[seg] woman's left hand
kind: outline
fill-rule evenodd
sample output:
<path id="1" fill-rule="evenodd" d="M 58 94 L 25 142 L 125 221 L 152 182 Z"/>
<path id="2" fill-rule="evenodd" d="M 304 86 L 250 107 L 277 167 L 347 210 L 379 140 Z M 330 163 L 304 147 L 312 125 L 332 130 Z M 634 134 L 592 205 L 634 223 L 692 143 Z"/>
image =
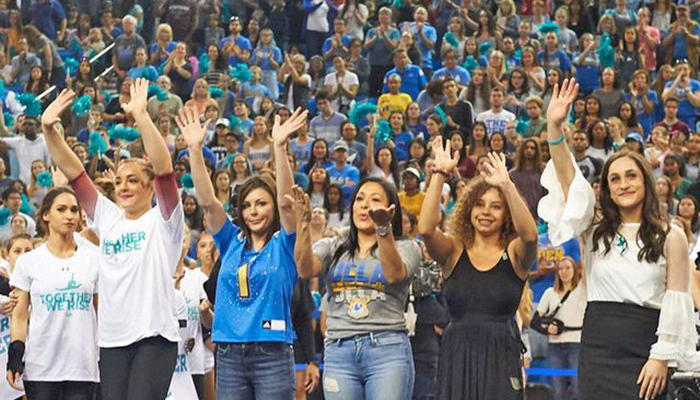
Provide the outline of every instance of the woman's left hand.
<path id="1" fill-rule="evenodd" d="M 487 154 L 488 162 L 485 163 L 486 171 L 482 171 L 482 175 L 487 183 L 494 186 L 501 187 L 511 182 L 509 174 L 506 165 L 506 158 L 503 153 L 497 154 L 492 152 Z"/>
<path id="2" fill-rule="evenodd" d="M 319 383 L 320 379 L 320 374 L 318 366 L 314 364 L 307 364 L 305 376 L 305 389 L 306 393 L 310 394 L 315 390 Z"/>
<path id="3" fill-rule="evenodd" d="M 395 206 L 391 205 L 389 208 L 381 207 L 374 208 L 370 210 L 370 216 L 377 226 L 386 226 L 390 224 L 392 220 L 395 210 Z"/>
<path id="4" fill-rule="evenodd" d="M 637 383 L 640 387 L 639 398 L 642 399 L 649 400 L 654 398 L 659 395 L 666 385 L 668 370 L 667 361 L 649 359 L 643 367 L 638 378 Z"/>

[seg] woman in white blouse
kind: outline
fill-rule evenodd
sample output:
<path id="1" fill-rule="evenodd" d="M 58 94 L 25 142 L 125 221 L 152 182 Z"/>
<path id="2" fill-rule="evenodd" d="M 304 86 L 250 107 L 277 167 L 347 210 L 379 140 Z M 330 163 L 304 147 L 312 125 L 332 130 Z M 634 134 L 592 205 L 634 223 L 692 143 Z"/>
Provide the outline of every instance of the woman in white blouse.
<path id="1" fill-rule="evenodd" d="M 694 329 L 693 306 L 689 288 L 690 270 L 687 241 L 682 231 L 661 216 L 649 164 L 642 156 L 633 152 L 614 153 L 603 167 L 600 189 L 601 214 L 594 220 L 595 197 L 592 189 L 579 170 L 565 142 L 561 128 L 578 91 L 575 81 L 566 80 L 560 89 L 555 85 L 547 113 L 548 129 L 547 136 L 552 158 L 542 175 L 542 185 L 550 192 L 539 204 L 540 216 L 549 223 L 549 235 L 554 245 L 579 234 L 584 244 L 588 303 L 583 328 L 578 376 L 580 400 L 611 399 L 665 398 L 668 363 L 673 360 L 683 369 L 700 366 L 695 348 L 696 334 Z"/>

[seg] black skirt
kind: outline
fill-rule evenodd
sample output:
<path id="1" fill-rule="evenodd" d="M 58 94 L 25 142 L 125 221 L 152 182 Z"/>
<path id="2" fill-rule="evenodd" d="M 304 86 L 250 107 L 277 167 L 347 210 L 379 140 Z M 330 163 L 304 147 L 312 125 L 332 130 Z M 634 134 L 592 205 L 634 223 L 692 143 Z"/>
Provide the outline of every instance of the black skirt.
<path id="1" fill-rule="evenodd" d="M 438 400 L 523 400 L 521 358 L 523 346 L 514 320 L 510 317 L 493 317 L 475 316 L 466 318 L 464 322 L 452 322 L 446 329 L 442 339 L 441 353 L 438 370 Z"/>
<path id="2" fill-rule="evenodd" d="M 642 368 L 648 359 L 650 349 L 657 339 L 656 332 L 658 325 L 660 311 L 635 305 L 610 302 L 589 302 L 584 319 L 579 360 L 579 400 L 599 400 L 604 399 L 627 400 L 638 400 L 640 389 L 636 382 Z M 667 394 L 665 389 L 656 399 L 664 399 Z"/>

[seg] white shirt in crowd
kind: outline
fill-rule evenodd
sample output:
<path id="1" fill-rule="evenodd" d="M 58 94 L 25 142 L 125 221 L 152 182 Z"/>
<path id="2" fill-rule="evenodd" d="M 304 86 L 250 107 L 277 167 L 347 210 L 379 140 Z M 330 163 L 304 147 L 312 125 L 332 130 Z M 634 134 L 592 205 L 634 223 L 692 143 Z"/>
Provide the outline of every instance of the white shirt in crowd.
<path id="1" fill-rule="evenodd" d="M 193 349 L 188 355 L 188 361 L 190 373 L 194 375 L 202 375 L 205 373 L 204 362 L 204 345 L 200 320 L 200 313 L 199 308 L 201 301 L 207 298 L 203 285 L 209 279 L 200 269 L 186 269 L 185 274 L 180 283 L 180 292 L 184 296 L 188 328 L 188 335 L 187 339 L 194 338 L 195 342 Z"/>
<path id="2" fill-rule="evenodd" d="M 92 297 L 98 292 L 98 248 L 86 241 L 80 239 L 77 243 L 77 250 L 73 256 L 65 259 L 54 256 L 45 244 L 19 257 L 11 277 L 11 285 L 29 293 L 32 305 L 30 309 L 28 332 L 26 344 L 24 379 L 30 381 L 78 381 L 99 382 L 96 331 L 97 321 Z"/>
<path id="3" fill-rule="evenodd" d="M 35 140 L 31 141 L 22 135 L 2 139 L 16 154 L 19 166 L 19 179 L 26 183 L 30 182 L 31 176 L 31 165 L 34 160 L 44 160 L 48 167 L 51 163 L 51 159 L 45 141 L 43 134 L 39 134 Z"/>
<path id="4" fill-rule="evenodd" d="M 192 377 L 192 373 L 189 367 L 191 353 L 186 352 L 186 342 L 191 336 L 193 332 L 192 324 L 188 321 L 186 326 L 179 328 L 179 333 L 182 340 L 178 343 L 178 352 L 175 369 L 172 377 L 170 387 L 166 399 L 181 400 L 198 400 L 197 394 Z M 188 315 L 189 311 L 186 304 L 186 300 L 181 290 L 175 290 L 175 304 L 178 320 L 188 320 Z"/>
<path id="5" fill-rule="evenodd" d="M 172 342 L 179 342 L 178 326 L 175 304 L 175 291 L 172 279 L 178 264 L 182 245 L 184 218 L 181 201 L 173 212 L 169 221 L 165 221 L 158 206 L 154 207 L 136 220 L 127 219 L 123 210 L 102 195 L 98 195 L 92 226 L 100 238 L 100 292 L 98 310 L 99 314 L 98 343 L 100 347 L 124 347 L 145 338 L 160 336 Z"/>
<path id="6" fill-rule="evenodd" d="M 359 85 L 359 80 L 356 74 L 347 70 L 342 79 L 342 86 L 347 92 L 352 85 Z M 340 107 L 342 104 L 351 108 L 354 101 L 344 96 L 338 96 L 331 101 L 332 108 L 335 112 L 339 112 Z M 338 85 L 338 80 L 336 71 L 326 75 L 324 82 L 324 85 L 331 87 L 331 92 L 336 92 Z"/>
<path id="7" fill-rule="evenodd" d="M 493 112 L 491 108 L 477 115 L 476 120 L 485 124 L 487 128 L 487 133 L 489 137 L 496 132 L 506 133 L 506 126 L 509 121 L 514 121 L 516 118 L 514 114 L 504 109 L 497 113 Z"/>

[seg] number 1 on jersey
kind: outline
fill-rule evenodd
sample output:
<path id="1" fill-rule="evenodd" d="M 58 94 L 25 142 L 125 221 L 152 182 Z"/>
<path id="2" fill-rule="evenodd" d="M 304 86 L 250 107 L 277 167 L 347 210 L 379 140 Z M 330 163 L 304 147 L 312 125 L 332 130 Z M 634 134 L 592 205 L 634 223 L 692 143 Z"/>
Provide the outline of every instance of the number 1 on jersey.
<path id="1" fill-rule="evenodd" d="M 239 296 L 241 298 L 250 298 L 249 281 L 249 269 L 248 264 L 244 264 L 238 268 L 238 274 Z"/>

